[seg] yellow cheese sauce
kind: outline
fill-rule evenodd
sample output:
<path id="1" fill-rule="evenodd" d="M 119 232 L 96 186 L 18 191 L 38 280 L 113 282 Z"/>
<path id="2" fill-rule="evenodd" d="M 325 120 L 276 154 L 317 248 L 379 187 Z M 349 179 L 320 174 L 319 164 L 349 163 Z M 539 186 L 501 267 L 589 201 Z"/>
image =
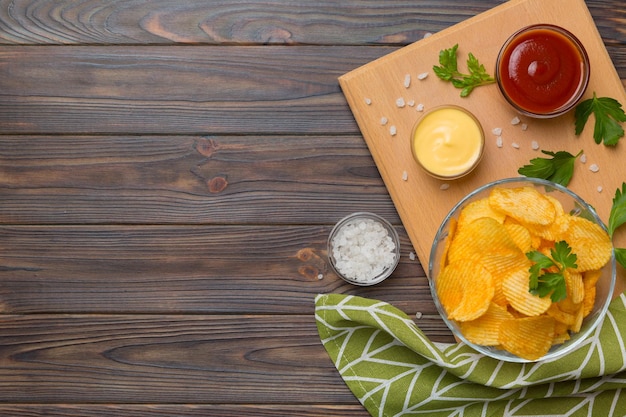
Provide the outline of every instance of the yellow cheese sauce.
<path id="1" fill-rule="evenodd" d="M 477 165 L 481 158 L 484 145 L 484 134 L 479 122 L 469 113 L 460 107 L 451 106 L 436 108 L 427 113 L 419 120 L 412 133 L 412 149 L 415 160 L 429 173 L 438 178 L 450 179 L 459 177 L 468 173 Z"/>

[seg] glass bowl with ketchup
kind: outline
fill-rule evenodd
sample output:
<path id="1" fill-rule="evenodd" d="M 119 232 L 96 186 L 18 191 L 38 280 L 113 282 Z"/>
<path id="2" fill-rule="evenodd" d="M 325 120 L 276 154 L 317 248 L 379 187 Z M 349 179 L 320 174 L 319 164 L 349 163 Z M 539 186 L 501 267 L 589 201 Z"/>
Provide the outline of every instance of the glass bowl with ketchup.
<path id="1" fill-rule="evenodd" d="M 531 117 L 542 118 L 549 118 L 561 115 L 572 109 L 583 95 L 588 85 L 590 74 L 589 58 L 583 45 L 572 33 L 561 27 L 550 24 L 537 24 L 522 28 L 509 37 L 500 50 L 496 64 L 496 79 L 500 90 L 506 100 L 520 113 Z"/>

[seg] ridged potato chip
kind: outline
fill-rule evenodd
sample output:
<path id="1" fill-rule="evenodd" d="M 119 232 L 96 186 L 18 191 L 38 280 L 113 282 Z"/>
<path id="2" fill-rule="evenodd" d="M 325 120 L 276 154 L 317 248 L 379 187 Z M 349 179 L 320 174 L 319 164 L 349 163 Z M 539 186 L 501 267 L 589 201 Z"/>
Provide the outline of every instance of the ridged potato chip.
<path id="1" fill-rule="evenodd" d="M 511 255 L 516 256 L 521 252 L 515 243 L 511 238 L 504 226 L 496 220 L 488 217 L 483 217 L 475 220 L 459 229 L 449 247 L 448 256 L 450 262 L 471 258 L 477 256 L 483 258 L 490 255 L 503 256 Z"/>
<path id="2" fill-rule="evenodd" d="M 544 315 L 539 316 L 506 320 L 502 323 L 499 336 L 499 344 L 508 351 L 522 358 L 529 360 L 537 360 L 546 354 L 552 346 L 554 336 L 555 320 L 551 317 Z"/>
<path id="3" fill-rule="evenodd" d="M 480 263 L 469 261 L 462 261 L 448 264 L 441 273 L 437 285 L 437 291 L 441 302 L 447 312 L 449 319 L 459 321 L 468 321 L 476 319 L 486 312 L 493 297 L 494 291 L 492 276 Z"/>
<path id="4" fill-rule="evenodd" d="M 601 274 L 601 268 L 611 259 L 612 243 L 606 232 L 599 226 L 589 220 L 566 213 L 560 201 L 551 195 L 545 195 L 531 187 L 516 188 L 495 188 L 487 197 L 468 204 L 461 210 L 458 222 L 452 221 L 437 284 L 438 295 L 450 319 L 456 321 L 462 334 L 471 343 L 503 349 L 524 359 L 535 360 L 546 354 L 551 346 L 565 342 L 571 338 L 571 334 L 580 331 L 583 320 L 593 309 L 596 296 L 596 286 Z M 528 253 L 537 251 L 551 259 L 554 251 L 564 257 L 561 241 L 565 241 L 576 258 L 576 266 L 570 258 L 561 266 L 561 261 L 553 260 L 554 266 L 543 266 L 537 278 L 541 281 L 542 273 L 563 274 L 565 298 L 553 303 L 550 294 L 540 297 L 530 292 L 531 267 L 539 260 Z M 543 281 L 543 289 L 560 289 L 550 281 Z"/>
<path id="5" fill-rule="evenodd" d="M 521 268 L 503 279 L 503 291 L 506 298 L 512 307 L 516 310 L 528 316 L 538 316 L 547 311 L 553 301 L 548 297 L 540 297 L 529 292 L 529 274 L 528 270 L 531 264 L 529 260 L 525 268 Z"/>
<path id="6" fill-rule="evenodd" d="M 489 217 L 501 223 L 503 223 L 506 217 L 504 213 L 496 211 L 492 208 L 487 199 L 480 199 L 472 202 L 465 206 L 459 215 L 458 221 L 459 229 L 477 219 L 484 217 Z"/>
<path id="7" fill-rule="evenodd" d="M 489 197 L 489 203 L 494 209 L 502 212 L 523 224 L 538 225 L 546 226 L 550 224 L 555 220 L 556 214 L 556 210 L 554 204 L 538 191 L 531 187 L 520 187 L 518 188 L 496 188 L 491 191 Z"/>
<path id="8" fill-rule="evenodd" d="M 578 310 L 573 313 L 566 312 L 561 310 L 556 303 L 552 303 L 546 312 L 548 316 L 553 317 L 557 321 L 568 326 L 572 326 L 576 322 L 576 318 Z"/>
<path id="9" fill-rule="evenodd" d="M 569 244 L 573 251 L 577 256 L 578 271 L 581 272 L 597 269 L 601 269 L 610 259 L 612 254 L 612 243 L 607 233 L 597 224 L 585 218 L 572 216 L 570 219 L 568 228 L 565 232 L 563 239 Z"/>
<path id="10" fill-rule="evenodd" d="M 506 222 L 504 226 L 511 238 L 516 244 L 520 250 L 524 253 L 531 251 L 533 248 L 533 238 L 529 230 L 525 227 L 518 223 L 510 222 Z"/>
<path id="11" fill-rule="evenodd" d="M 565 279 L 567 291 L 567 295 L 566 299 L 570 299 L 572 303 L 577 304 L 582 302 L 584 297 L 584 290 L 583 277 L 581 273 L 567 269 L 563 273 Z"/>
<path id="12" fill-rule="evenodd" d="M 499 336 L 500 328 L 504 320 L 512 319 L 514 317 L 507 311 L 506 307 L 491 303 L 485 313 L 478 318 L 472 321 L 463 322 L 459 323 L 461 331 L 468 340 L 474 343 L 486 346 L 495 346 L 499 344 Z"/>

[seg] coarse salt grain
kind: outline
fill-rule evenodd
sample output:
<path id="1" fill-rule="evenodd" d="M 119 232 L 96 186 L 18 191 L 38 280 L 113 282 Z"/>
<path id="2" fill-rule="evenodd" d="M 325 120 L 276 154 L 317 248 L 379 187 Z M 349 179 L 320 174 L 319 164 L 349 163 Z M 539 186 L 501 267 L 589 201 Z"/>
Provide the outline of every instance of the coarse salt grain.
<path id="1" fill-rule="evenodd" d="M 431 32 L 426 32 L 423 36 L 424 39 L 428 38 L 433 35 Z"/>
<path id="2" fill-rule="evenodd" d="M 498 148 L 502 148 L 503 146 L 503 138 L 500 136 L 499 135 L 496 139 L 496 145 Z"/>
<path id="3" fill-rule="evenodd" d="M 335 267 L 346 278 L 359 282 L 366 283 L 372 281 L 385 271 L 393 266 L 396 260 L 396 246 L 387 229 L 378 221 L 368 218 L 360 219 L 356 218 L 341 226 L 332 240 L 332 254 L 335 261 Z"/>
<path id="4" fill-rule="evenodd" d="M 520 149 L 520 145 L 516 142 L 513 142 L 512 144 L 511 142 L 511 146 L 516 149 Z"/>
<path id="5" fill-rule="evenodd" d="M 365 98 L 365 102 L 367 105 L 371 105 L 372 104 L 372 100 L 369 98 Z"/>
<path id="6" fill-rule="evenodd" d="M 520 124 L 521 120 L 520 121 L 519 117 L 515 116 L 511 121 L 512 126 L 513 125 L 517 125 Z"/>
<path id="7" fill-rule="evenodd" d="M 582 154 L 580 157 L 580 162 L 584 164 L 587 162 L 587 158 L 586 154 Z"/>
<path id="8" fill-rule="evenodd" d="M 391 136 L 395 136 L 397 133 L 397 129 L 395 125 L 392 125 L 391 127 L 390 125 L 389 132 Z"/>
<path id="9" fill-rule="evenodd" d="M 492 133 L 496 136 L 500 136 L 502 133 L 502 128 L 497 127 L 497 128 L 492 129 Z"/>
<path id="10" fill-rule="evenodd" d="M 526 123 L 522 123 L 521 125 L 521 129 L 522 131 L 526 131 L 528 129 L 528 125 Z"/>
<path id="11" fill-rule="evenodd" d="M 595 173 L 599 171 L 600 168 L 599 167 L 597 164 L 591 164 L 589 167 L 589 169 L 590 171 Z"/>
<path id="12" fill-rule="evenodd" d="M 445 184 L 441 184 L 439 188 L 441 189 L 439 190 L 444 190 L 444 191 L 449 189 L 450 185 L 447 183 L 443 183 Z"/>
<path id="13" fill-rule="evenodd" d="M 416 260 L 416 256 L 414 252 L 411 251 L 409 254 L 409 258 L 411 261 L 415 261 Z"/>
<path id="14" fill-rule="evenodd" d="M 396 100 L 396 106 L 400 108 L 401 108 L 405 107 L 405 103 L 406 105 L 404 98 L 401 97 Z"/>
<path id="15" fill-rule="evenodd" d="M 600 193 L 603 191 L 603 187 L 602 186 L 598 186 L 597 188 L 597 192 Z"/>
<path id="16" fill-rule="evenodd" d="M 407 171 L 403 171 L 402 178 L 403 181 L 407 181 L 408 179 L 408 175 Z"/>
<path id="17" fill-rule="evenodd" d="M 410 107 L 414 107 L 415 105 L 415 100 L 409 100 L 407 103 L 408 106 Z"/>
<path id="18" fill-rule="evenodd" d="M 421 319 L 423 315 L 422 312 L 416 312 L 415 316 L 417 320 L 418 319 Z"/>
<path id="19" fill-rule="evenodd" d="M 385 117 L 381 117 L 380 122 L 381 125 L 384 126 L 388 123 L 388 119 Z"/>
<path id="20" fill-rule="evenodd" d="M 420 112 L 424 111 L 425 106 L 423 106 L 425 105 L 421 103 L 416 106 L 416 111 Z"/>
<path id="21" fill-rule="evenodd" d="M 317 280 L 322 280 L 324 276 L 322 276 L 324 275 L 320 273 L 321 274 L 318 274 L 317 278 L 319 279 Z"/>
<path id="22" fill-rule="evenodd" d="M 534 150 L 538 150 L 540 147 L 537 141 L 533 140 L 531 144 L 532 149 Z"/>
<path id="23" fill-rule="evenodd" d="M 409 88 L 411 83 L 411 76 L 410 74 L 406 74 L 404 79 L 404 83 L 403 83 L 405 88 Z"/>
<path id="24" fill-rule="evenodd" d="M 421 80 L 423 80 L 427 78 L 428 76 L 428 72 L 423 72 L 418 75 L 418 79 Z"/>

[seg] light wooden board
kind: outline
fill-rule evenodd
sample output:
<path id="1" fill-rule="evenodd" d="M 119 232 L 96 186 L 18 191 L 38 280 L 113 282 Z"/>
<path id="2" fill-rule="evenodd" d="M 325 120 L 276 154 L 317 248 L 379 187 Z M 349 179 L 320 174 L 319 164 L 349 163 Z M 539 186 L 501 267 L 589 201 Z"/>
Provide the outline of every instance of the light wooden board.
<path id="1" fill-rule="evenodd" d="M 459 44 L 458 54 L 459 68 L 464 71 L 468 52 L 472 52 L 493 76 L 499 47 L 516 30 L 530 24 L 551 22 L 572 31 L 584 44 L 591 61 L 591 79 L 584 99 L 591 97 L 594 91 L 599 96 L 611 96 L 626 106 L 626 93 L 590 14 L 583 0 L 513 0 L 358 68 L 340 77 L 339 82 L 357 122 L 422 264 L 427 268 L 430 249 L 437 229 L 447 212 L 468 192 L 488 182 L 502 178 L 519 176 L 517 170 L 535 157 L 546 156 L 531 147 L 532 141 L 537 141 L 541 150 L 566 151 L 576 155 L 582 148 L 587 163 L 577 162 L 574 177 L 568 186 L 595 207 L 601 217 L 607 222 L 615 191 L 626 179 L 626 139 L 615 147 L 598 146 L 593 139 L 593 115 L 581 136 L 574 135 L 574 111 L 555 119 L 543 120 L 520 117 L 529 127 L 524 131 L 510 122 L 517 114 L 503 98 L 495 84 L 478 88 L 467 98 L 460 98 L 459 90 L 437 78 L 431 68 L 438 63 L 439 51 Z M 426 109 L 443 104 L 456 104 L 469 109 L 480 121 L 486 133 L 486 147 L 482 162 L 473 173 L 462 179 L 449 182 L 449 189 L 441 190 L 442 181 L 431 178 L 421 171 L 412 158 L 410 148 L 410 133 L 413 125 L 423 113 L 416 110 L 417 104 L 423 104 Z M 498 148 L 492 129 L 502 127 L 503 148 Z M 626 234 L 622 231 L 615 236 L 615 246 L 626 247 Z M 398 107 L 395 101 L 402 97 L 405 102 L 416 101 L 414 106 Z M 406 73 L 411 75 L 411 84 L 407 89 L 404 83 Z M 601 170 L 595 174 L 588 168 L 596 163 Z M 425 72 L 430 74 L 423 80 L 419 80 L 418 75 Z M 392 125 L 398 130 L 394 137 L 389 131 Z M 389 120 L 385 126 L 380 122 L 383 117 Z M 403 179 L 404 170 L 408 175 L 407 181 Z M 620 273 L 623 282 L 623 269 Z"/>

